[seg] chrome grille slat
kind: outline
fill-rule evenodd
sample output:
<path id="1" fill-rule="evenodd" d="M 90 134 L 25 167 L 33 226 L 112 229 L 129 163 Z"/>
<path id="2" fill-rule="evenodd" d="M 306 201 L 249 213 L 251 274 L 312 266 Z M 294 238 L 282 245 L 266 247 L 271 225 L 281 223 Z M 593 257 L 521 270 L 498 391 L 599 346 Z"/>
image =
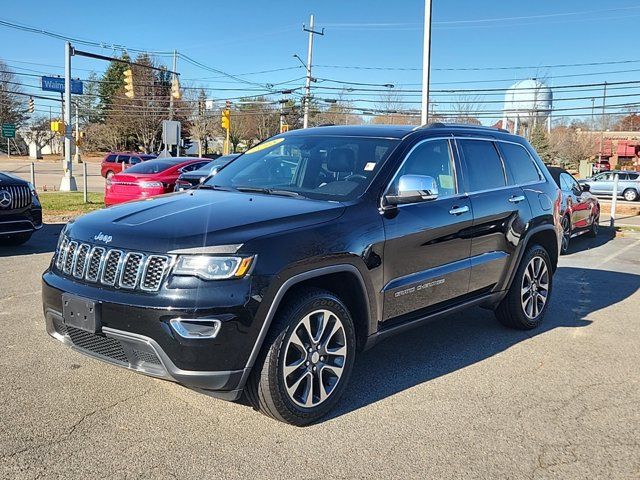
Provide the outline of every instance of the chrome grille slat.
<path id="1" fill-rule="evenodd" d="M 121 288 L 129 290 L 141 290 L 147 292 L 158 292 L 173 263 L 174 257 L 170 255 L 149 254 L 141 252 L 126 251 L 72 241 L 65 235 L 61 241 L 54 263 L 57 270 L 74 278 L 115 288 Z"/>
<path id="2" fill-rule="evenodd" d="M 122 288 L 131 289 L 137 288 L 138 279 L 144 265 L 144 260 L 145 256 L 143 254 L 135 252 L 130 252 L 126 254 L 121 271 L 119 282 L 119 284 Z"/>
<path id="3" fill-rule="evenodd" d="M 19 186 L 11 185 L 3 185 L 5 186 L 0 186 L 0 190 L 4 190 L 8 191 L 11 195 L 12 199 L 10 205 L 5 209 L 21 209 L 27 207 L 32 204 L 31 192 L 28 186 L 18 185 Z"/>
<path id="4" fill-rule="evenodd" d="M 89 256 L 88 265 L 85 278 L 91 282 L 97 282 L 100 274 L 104 258 L 103 259 L 106 249 L 102 247 L 93 247 Z"/>
<path id="5" fill-rule="evenodd" d="M 77 249 L 76 258 L 73 269 L 73 276 L 77 278 L 84 278 L 87 264 L 88 255 L 91 247 L 87 244 L 81 244 Z"/>

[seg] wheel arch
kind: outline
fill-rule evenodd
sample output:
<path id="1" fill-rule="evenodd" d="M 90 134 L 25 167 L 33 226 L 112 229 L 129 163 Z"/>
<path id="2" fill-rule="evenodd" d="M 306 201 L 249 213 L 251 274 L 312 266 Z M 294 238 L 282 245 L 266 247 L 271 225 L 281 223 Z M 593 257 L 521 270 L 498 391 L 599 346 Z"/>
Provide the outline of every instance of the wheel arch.
<path id="1" fill-rule="evenodd" d="M 359 348 L 363 346 L 367 336 L 371 334 L 371 310 L 370 299 L 364 278 L 356 266 L 349 264 L 339 264 L 330 266 L 321 267 L 300 273 L 289 278 L 279 287 L 271 303 L 246 365 L 240 387 L 243 388 L 261 350 L 274 318 L 278 310 L 289 293 L 293 294 L 298 289 L 306 287 L 322 288 L 333 293 L 344 301 L 353 318 Z M 335 280 L 347 281 L 346 289 Z"/>

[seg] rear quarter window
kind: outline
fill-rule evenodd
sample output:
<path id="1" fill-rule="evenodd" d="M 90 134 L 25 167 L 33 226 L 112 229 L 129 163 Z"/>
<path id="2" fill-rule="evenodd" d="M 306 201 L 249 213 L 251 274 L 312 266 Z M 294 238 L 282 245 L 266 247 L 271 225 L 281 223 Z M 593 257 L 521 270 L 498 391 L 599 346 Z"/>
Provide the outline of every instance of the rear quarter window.
<path id="1" fill-rule="evenodd" d="M 541 180 L 538 170 L 535 165 L 533 160 L 525 148 L 519 145 L 510 143 L 498 142 L 499 147 L 502 153 L 510 184 L 523 184 L 536 182 Z"/>
<path id="2" fill-rule="evenodd" d="M 503 165 L 495 145 L 493 141 L 481 140 L 471 140 L 459 139 L 458 143 L 463 154 L 464 159 L 466 184 L 468 192 L 474 192 L 499 188 L 506 186 Z"/>

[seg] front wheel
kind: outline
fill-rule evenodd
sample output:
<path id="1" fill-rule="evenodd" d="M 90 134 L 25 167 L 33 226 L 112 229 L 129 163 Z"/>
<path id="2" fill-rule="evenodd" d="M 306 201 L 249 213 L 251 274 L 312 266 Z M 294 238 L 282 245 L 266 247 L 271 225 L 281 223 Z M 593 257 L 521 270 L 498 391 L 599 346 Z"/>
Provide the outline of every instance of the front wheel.
<path id="1" fill-rule="evenodd" d="M 636 201 L 638 197 L 638 193 L 635 189 L 631 188 L 627 189 L 623 192 L 623 198 L 628 201 Z"/>
<path id="2" fill-rule="evenodd" d="M 552 270 L 550 258 L 546 250 L 541 245 L 532 245 L 526 251 L 516 272 L 515 277 L 507 294 L 496 310 L 496 316 L 501 323 L 511 328 L 524 329 L 533 329 L 541 323 L 547 310 L 552 290 Z"/>
<path id="3" fill-rule="evenodd" d="M 300 426 L 316 421 L 328 413 L 338 401 L 344 391 L 353 367 L 356 348 L 355 332 L 351 315 L 341 300 L 330 292 L 314 288 L 306 290 L 287 303 L 277 315 L 263 346 L 263 350 L 254 367 L 246 387 L 246 395 L 256 409 L 267 415 L 284 422 Z"/>
<path id="4" fill-rule="evenodd" d="M 597 237 L 597 236 L 599 229 L 599 221 L 600 223 L 599 215 L 598 215 L 593 218 L 593 219 L 588 231 L 588 236 L 593 238 Z"/>

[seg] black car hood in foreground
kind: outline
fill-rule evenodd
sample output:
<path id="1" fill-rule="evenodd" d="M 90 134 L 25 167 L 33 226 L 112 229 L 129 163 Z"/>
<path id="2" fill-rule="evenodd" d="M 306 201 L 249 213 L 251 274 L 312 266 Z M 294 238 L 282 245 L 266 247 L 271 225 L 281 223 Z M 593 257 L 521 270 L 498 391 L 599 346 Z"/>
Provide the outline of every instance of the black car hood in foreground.
<path id="1" fill-rule="evenodd" d="M 208 246 L 243 244 L 254 238 L 279 232 L 326 222 L 339 217 L 345 209 L 341 203 L 285 197 L 281 196 L 207 190 L 195 190 L 157 197 L 146 200 L 127 203 L 93 212 L 79 218 L 68 226 L 67 232 L 72 239 L 130 250 L 164 253 L 174 250 Z"/>
<path id="2" fill-rule="evenodd" d="M 0 185 L 26 185 L 27 183 L 26 181 L 20 178 L 7 173 L 0 172 Z"/>

